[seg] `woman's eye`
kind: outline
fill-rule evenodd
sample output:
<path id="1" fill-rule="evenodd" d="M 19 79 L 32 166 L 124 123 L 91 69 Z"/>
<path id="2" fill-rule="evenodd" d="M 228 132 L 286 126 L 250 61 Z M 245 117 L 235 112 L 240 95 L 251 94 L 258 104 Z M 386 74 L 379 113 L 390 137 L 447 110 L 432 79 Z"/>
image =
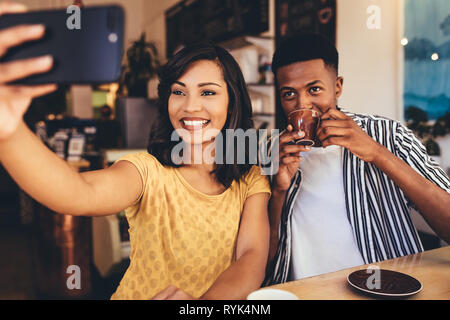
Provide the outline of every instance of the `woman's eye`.
<path id="1" fill-rule="evenodd" d="M 206 90 L 207 91 L 203 91 L 201 95 L 204 96 L 209 96 L 217 94 L 215 92 Z"/>
<path id="2" fill-rule="evenodd" d="M 182 91 L 178 90 L 173 90 L 172 93 L 174 95 L 181 95 L 184 93 Z"/>

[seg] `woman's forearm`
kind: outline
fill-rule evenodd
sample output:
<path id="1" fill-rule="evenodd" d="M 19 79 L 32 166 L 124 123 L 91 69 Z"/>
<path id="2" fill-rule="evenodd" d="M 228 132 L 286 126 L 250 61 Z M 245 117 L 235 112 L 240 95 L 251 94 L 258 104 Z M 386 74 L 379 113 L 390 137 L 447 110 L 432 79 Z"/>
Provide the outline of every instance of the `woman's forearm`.
<path id="1" fill-rule="evenodd" d="M 232 300 L 245 299 L 249 293 L 259 288 L 264 279 L 266 258 L 262 257 L 260 252 L 252 251 L 248 251 L 241 256 L 239 260 L 232 264 L 229 268 L 225 270 L 208 290 L 200 299 L 205 300 Z"/>
<path id="2" fill-rule="evenodd" d="M 86 206 L 89 202 L 85 191 L 89 186 L 78 172 L 71 168 L 65 161 L 61 159 L 44 145 L 26 125 L 23 120 L 14 134 L 6 140 L 0 142 L 0 161 L 9 174 L 20 187 L 24 191 L 36 200 L 56 212 L 77 215 L 87 210 Z"/>

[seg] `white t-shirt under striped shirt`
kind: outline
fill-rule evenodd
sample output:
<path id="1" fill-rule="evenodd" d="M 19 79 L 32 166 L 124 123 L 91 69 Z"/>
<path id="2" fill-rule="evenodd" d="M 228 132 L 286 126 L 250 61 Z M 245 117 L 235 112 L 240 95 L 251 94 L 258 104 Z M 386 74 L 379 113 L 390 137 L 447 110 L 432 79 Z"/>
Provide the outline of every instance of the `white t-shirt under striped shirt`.
<path id="1" fill-rule="evenodd" d="M 326 148 L 314 148 L 309 152 L 302 153 L 302 159 L 300 166 L 303 177 L 301 182 L 299 194 L 294 203 L 292 218 L 292 237 L 291 241 L 292 249 L 290 275 L 290 280 L 295 280 L 365 264 L 363 260 L 355 241 L 346 211 L 343 181 L 342 156 L 343 148 L 339 146 L 330 146 Z"/>

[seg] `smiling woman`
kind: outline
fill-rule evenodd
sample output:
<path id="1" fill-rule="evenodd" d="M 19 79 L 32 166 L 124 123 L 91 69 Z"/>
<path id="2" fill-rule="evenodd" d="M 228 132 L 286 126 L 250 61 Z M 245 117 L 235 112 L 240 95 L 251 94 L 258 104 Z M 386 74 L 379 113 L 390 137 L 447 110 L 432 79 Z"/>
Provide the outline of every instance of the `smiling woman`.
<path id="1" fill-rule="evenodd" d="M 178 133 L 189 133 L 182 137 L 184 142 L 189 143 L 191 137 L 197 137 L 196 141 L 208 141 L 213 137 L 203 135 L 197 130 L 201 126 L 203 133 L 219 131 L 225 136 L 225 129 L 241 129 L 245 131 L 253 127 L 251 103 L 243 76 L 238 64 L 228 52 L 219 46 L 207 44 L 197 44 L 186 48 L 174 56 L 171 60 L 160 72 L 160 83 L 158 87 L 160 119 L 156 128 L 150 134 L 149 144 L 147 150 L 159 160 L 162 164 L 177 167 L 171 156 L 171 151 L 179 140 L 173 141 L 171 137 L 174 131 Z M 233 180 L 238 181 L 240 177 L 249 170 L 250 165 L 246 164 L 238 165 L 236 160 L 234 164 L 227 165 L 215 164 L 214 171 L 219 182 L 225 187 L 229 187 Z M 245 145 L 245 155 L 249 154 L 248 146 Z M 227 151 L 226 149 L 223 156 L 226 157 Z M 236 149 L 233 155 L 237 155 Z M 175 118 L 171 117 L 176 114 Z"/>

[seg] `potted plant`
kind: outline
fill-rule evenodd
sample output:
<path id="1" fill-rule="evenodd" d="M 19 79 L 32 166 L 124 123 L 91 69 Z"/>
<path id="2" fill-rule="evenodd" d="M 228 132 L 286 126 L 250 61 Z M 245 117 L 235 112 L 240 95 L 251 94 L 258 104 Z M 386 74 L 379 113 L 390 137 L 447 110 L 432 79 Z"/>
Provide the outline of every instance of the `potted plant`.
<path id="1" fill-rule="evenodd" d="M 407 127 L 413 131 L 423 142 L 427 150 L 427 152 L 436 162 L 440 162 L 441 151 L 439 145 L 435 140 L 438 137 L 446 136 L 450 131 L 450 113 L 448 112 L 433 123 L 429 122 L 426 112 L 415 106 L 409 106 L 405 112 L 405 118 L 407 121 Z"/>
<path id="2" fill-rule="evenodd" d="M 116 118 L 120 123 L 121 147 L 138 149 L 145 148 L 148 142 L 149 133 L 156 120 L 158 111 L 155 101 L 149 99 L 149 95 L 148 88 L 151 83 L 157 74 L 160 66 L 157 49 L 153 43 L 145 41 L 146 35 L 144 31 L 140 38 L 131 45 L 126 54 L 126 59 L 127 63 L 123 67 L 122 75 L 120 80 L 118 94 L 119 97 L 116 102 Z"/>
<path id="3" fill-rule="evenodd" d="M 153 43 L 146 41 L 146 34 L 144 31 L 138 40 L 133 42 L 132 46 L 128 49 L 126 54 L 127 64 L 123 66 L 122 76 L 119 85 L 119 94 L 123 96 L 147 98 L 148 96 L 148 83 L 157 73 L 160 66 L 157 49 Z"/>

